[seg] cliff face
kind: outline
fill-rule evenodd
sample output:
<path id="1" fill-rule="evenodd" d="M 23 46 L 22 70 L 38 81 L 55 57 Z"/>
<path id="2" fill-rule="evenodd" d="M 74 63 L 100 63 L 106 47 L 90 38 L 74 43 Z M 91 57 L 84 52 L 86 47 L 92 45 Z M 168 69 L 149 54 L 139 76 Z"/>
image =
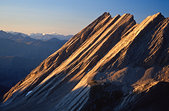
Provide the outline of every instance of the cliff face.
<path id="1" fill-rule="evenodd" d="M 38 110 L 57 110 L 55 111 L 64 110 L 107 110 L 126 110 L 139 108 L 137 98 L 141 98 L 140 95 L 145 95 L 144 93 L 149 91 L 155 85 L 162 81 L 169 82 L 169 19 L 158 13 L 148 17 L 139 24 L 136 23 L 132 15 L 128 14 L 120 15 L 113 17 L 108 13 L 106 12 L 77 34 L 61 48 L 46 59 L 25 78 L 13 87 L 9 92 L 4 95 L 4 103 L 2 106 L 3 110 Z M 137 103 L 132 106 L 128 105 L 132 103 Z"/>

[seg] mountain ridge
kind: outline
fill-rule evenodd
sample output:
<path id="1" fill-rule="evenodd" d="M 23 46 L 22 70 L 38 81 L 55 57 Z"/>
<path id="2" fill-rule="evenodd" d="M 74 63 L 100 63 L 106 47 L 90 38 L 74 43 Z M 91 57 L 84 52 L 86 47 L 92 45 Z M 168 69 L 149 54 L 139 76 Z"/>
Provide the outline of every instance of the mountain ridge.
<path id="1" fill-rule="evenodd" d="M 169 53 L 168 49 L 169 33 L 168 35 L 169 25 L 169 19 L 164 17 L 161 13 L 158 13 L 148 17 L 139 24 L 136 24 L 132 14 L 117 15 L 113 17 L 108 13 L 106 12 L 78 33 L 57 51 L 48 57 L 23 80 L 17 84 L 4 96 L 4 110 L 9 110 L 14 107 L 17 110 L 49 110 L 53 111 L 55 110 L 59 111 L 66 110 L 64 111 L 73 110 L 92 110 L 108 108 L 112 110 L 118 110 L 116 111 L 124 110 L 127 105 L 134 102 L 139 95 L 138 93 L 142 93 L 149 90 L 152 87 L 162 81 L 169 82 L 168 73 Z M 101 88 L 102 93 L 112 94 L 115 98 L 111 104 L 115 106 L 98 106 L 101 104 L 96 102 L 96 100 L 102 101 L 102 95 L 91 98 L 90 94 L 98 88 Z M 16 108 L 20 103 L 24 106 Z M 126 101 L 126 98 L 133 98 L 133 99 Z M 31 103 L 35 101 L 35 105 Z M 29 109 L 24 108 L 29 106 Z M 105 95 L 106 99 L 107 101 L 108 99 Z M 50 106 L 46 106 L 47 103 Z M 5 105 L 9 107 L 5 107 Z M 134 110 L 134 106 L 132 106 Z"/>

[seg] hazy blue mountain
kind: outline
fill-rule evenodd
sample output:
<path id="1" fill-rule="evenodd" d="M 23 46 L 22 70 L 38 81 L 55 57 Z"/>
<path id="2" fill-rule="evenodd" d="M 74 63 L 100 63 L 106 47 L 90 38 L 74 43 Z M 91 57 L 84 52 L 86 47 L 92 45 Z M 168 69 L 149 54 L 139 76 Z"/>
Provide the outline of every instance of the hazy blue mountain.
<path id="1" fill-rule="evenodd" d="M 0 33 L 0 85 L 4 87 L 9 88 L 15 84 L 20 80 L 24 78 L 29 72 L 41 63 L 44 59 L 57 50 L 68 40 L 60 40 L 55 38 L 51 39 L 45 41 L 39 40 L 34 39 L 25 34 L 21 33 L 7 32 L 1 30 Z"/>
<path id="2" fill-rule="evenodd" d="M 16 32 L 7 32 L 0 30 L 0 38 L 8 39 L 13 40 L 19 42 L 26 42 L 37 41 L 34 39 L 30 38 L 27 34 Z"/>
<path id="3" fill-rule="evenodd" d="M 0 84 L 6 86 L 11 87 L 9 86 L 13 85 L 20 80 L 20 79 L 25 77 L 26 73 L 29 73 L 34 67 L 38 65 L 39 60 L 28 58 L 21 57 L 15 56 L 0 56 Z"/>

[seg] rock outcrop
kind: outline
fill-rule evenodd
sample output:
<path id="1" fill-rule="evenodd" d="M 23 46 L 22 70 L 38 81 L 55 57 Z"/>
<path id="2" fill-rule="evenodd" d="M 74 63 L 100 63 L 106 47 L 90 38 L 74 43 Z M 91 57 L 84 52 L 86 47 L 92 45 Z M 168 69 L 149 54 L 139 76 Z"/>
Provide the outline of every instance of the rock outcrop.
<path id="1" fill-rule="evenodd" d="M 113 110 L 117 111 L 124 110 L 129 110 L 130 108 L 140 110 L 139 102 L 144 105 L 144 98 L 149 99 L 149 95 L 158 89 L 159 85 L 158 84 L 162 81 L 168 84 L 169 80 L 169 19 L 164 17 L 160 12 L 156 14 L 148 17 L 139 24 L 137 24 L 133 18 L 133 15 L 128 14 L 120 15 L 113 17 L 108 13 L 106 12 L 77 34 L 61 48 L 46 59 L 25 78 L 13 87 L 9 92 L 4 95 L 4 104 L 1 106 L 4 111 L 7 111 L 12 109 L 17 111 L 22 110 L 28 110 L 35 111 L 39 110 L 44 111 L 48 110 L 55 111 L 66 111 L 73 110 L 71 111 L 90 110 Z M 141 98 L 140 95 L 145 95 L 141 101 L 137 101 L 137 98 Z M 157 85 L 157 88 L 152 88 Z M 130 104 L 135 103 L 133 106 Z M 148 95 L 146 95 L 148 91 Z"/>

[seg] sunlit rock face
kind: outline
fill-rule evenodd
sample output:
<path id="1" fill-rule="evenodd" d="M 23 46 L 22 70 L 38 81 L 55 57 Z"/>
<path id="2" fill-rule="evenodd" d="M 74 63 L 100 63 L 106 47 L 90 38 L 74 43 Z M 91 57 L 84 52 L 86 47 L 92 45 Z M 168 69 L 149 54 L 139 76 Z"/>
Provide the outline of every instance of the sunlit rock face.
<path id="1" fill-rule="evenodd" d="M 112 110 L 117 111 L 130 110 L 141 110 L 158 109 L 162 106 L 165 111 L 167 107 L 166 104 L 157 104 L 158 98 L 153 98 L 150 94 L 163 94 L 167 90 L 169 79 L 169 19 L 164 17 L 161 13 L 149 16 L 139 24 L 136 23 L 132 15 L 128 14 L 120 15 L 113 17 L 108 13 L 106 12 L 77 34 L 58 50 L 47 58 L 24 79 L 17 84 L 9 91 L 4 96 L 4 104 L 1 105 L 1 109 L 5 111 L 50 111 L 93 111 L 97 110 L 104 111 Z M 154 100 L 154 104 L 150 106 L 150 103 L 144 104 L 145 99 L 150 100 L 151 98 Z M 163 92 L 158 91 L 162 87 Z M 164 96 L 161 101 L 164 99 Z"/>

